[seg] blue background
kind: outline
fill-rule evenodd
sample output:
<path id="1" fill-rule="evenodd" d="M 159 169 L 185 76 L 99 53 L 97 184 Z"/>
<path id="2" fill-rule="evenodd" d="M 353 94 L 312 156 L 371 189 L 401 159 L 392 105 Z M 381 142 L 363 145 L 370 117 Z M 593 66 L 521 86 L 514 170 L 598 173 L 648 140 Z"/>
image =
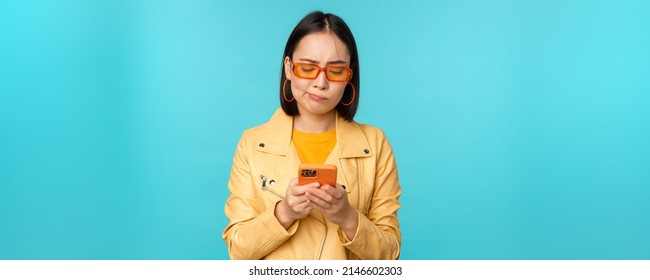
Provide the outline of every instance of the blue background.
<path id="1" fill-rule="evenodd" d="M 0 1 L 0 259 L 228 259 L 221 233 L 227 222 L 223 212 L 232 157 L 241 131 L 266 121 L 277 107 L 282 49 L 292 28 L 307 12 L 318 9 L 338 14 L 348 22 L 357 39 L 361 63 L 362 92 L 357 121 L 378 126 L 386 132 L 395 151 L 404 192 L 399 214 L 403 236 L 402 259 L 650 259 L 650 18 L 649 1 L 293 1 L 97 1 L 75 0 L 48 1 Z"/>

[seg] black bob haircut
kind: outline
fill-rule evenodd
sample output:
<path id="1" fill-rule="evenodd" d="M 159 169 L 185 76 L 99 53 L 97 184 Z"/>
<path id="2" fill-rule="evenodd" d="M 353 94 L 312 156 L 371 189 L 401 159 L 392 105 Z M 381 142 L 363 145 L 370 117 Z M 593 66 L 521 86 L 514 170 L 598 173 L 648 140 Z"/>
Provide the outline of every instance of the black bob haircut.
<path id="1" fill-rule="evenodd" d="M 284 61 L 285 57 L 292 58 L 294 52 L 301 39 L 309 34 L 323 32 L 330 32 L 338 37 L 347 47 L 351 57 L 350 67 L 353 73 L 350 82 L 357 91 L 352 102 L 349 106 L 345 106 L 341 103 L 337 104 L 336 109 L 341 117 L 348 121 L 352 121 L 356 113 L 358 107 L 360 96 L 360 77 L 358 56 L 356 43 L 352 33 L 347 24 L 339 17 L 333 14 L 328 13 L 326 14 L 320 11 L 315 11 L 305 16 L 296 26 L 288 38 L 282 58 L 281 76 L 280 83 L 280 101 L 282 109 L 287 115 L 294 116 L 299 115 L 298 108 L 296 102 L 287 102 L 283 96 L 283 85 L 286 78 L 284 67 Z M 352 88 L 348 84 L 344 91 L 342 102 L 349 102 L 353 97 Z M 287 84 L 286 91 L 287 98 L 291 99 L 293 95 L 291 91 L 291 87 Z"/>

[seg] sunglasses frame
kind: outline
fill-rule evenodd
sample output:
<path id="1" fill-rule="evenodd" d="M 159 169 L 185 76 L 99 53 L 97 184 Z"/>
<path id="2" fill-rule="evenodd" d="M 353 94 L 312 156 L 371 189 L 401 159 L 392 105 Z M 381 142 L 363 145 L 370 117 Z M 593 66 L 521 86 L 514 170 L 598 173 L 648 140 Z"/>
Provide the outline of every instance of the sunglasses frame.
<path id="1" fill-rule="evenodd" d="M 333 82 L 348 82 L 352 79 L 353 72 L 351 68 L 347 66 L 343 66 L 331 65 L 324 67 L 320 67 L 319 65 L 311 63 L 295 63 L 291 62 L 291 65 L 292 73 L 298 77 L 303 79 L 307 79 L 314 80 L 321 74 L 319 73 L 325 71 L 326 77 L 327 80 Z M 338 81 L 340 80 L 332 80 L 329 76 L 327 70 L 328 67 L 335 67 L 340 68 L 348 72 L 347 78 L 344 80 Z M 296 66 L 300 66 L 298 65 L 305 65 L 312 66 L 316 69 L 318 69 L 318 71 L 314 78 L 303 77 L 296 72 Z"/>

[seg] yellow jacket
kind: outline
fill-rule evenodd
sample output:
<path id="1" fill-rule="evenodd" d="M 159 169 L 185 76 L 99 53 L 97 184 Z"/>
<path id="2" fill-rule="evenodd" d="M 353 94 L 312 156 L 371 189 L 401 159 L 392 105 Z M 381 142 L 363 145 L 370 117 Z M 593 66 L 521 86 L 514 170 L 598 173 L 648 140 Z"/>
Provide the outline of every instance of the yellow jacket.
<path id="1" fill-rule="evenodd" d="M 353 240 L 348 240 L 338 225 L 329 222 L 316 210 L 306 217 L 294 222 L 286 231 L 274 216 L 275 205 L 284 198 L 290 179 L 297 177 L 298 167 L 301 161 L 291 140 L 293 119 L 278 108 L 269 122 L 244 132 L 238 144 L 228 185 L 230 194 L 225 206 L 225 214 L 230 220 L 222 235 L 227 244 L 231 259 L 397 259 L 400 253 L 401 237 L 397 215 L 400 204 L 397 200 L 401 193 L 395 161 L 391 146 L 380 129 L 354 122 L 348 122 L 337 115 L 336 126 L 337 143 L 326 162 L 337 166 L 337 182 L 346 186 L 349 202 L 359 213 L 359 223 L 357 232 Z"/>

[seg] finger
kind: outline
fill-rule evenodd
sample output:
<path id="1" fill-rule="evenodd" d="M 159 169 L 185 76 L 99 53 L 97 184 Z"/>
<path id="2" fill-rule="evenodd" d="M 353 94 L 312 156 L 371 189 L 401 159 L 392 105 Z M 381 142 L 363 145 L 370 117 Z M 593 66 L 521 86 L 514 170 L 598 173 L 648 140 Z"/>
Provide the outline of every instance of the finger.
<path id="1" fill-rule="evenodd" d="M 311 202 L 310 208 L 311 206 L 312 208 L 312 209 L 316 210 L 322 213 L 325 213 L 326 212 L 326 208 L 325 210 L 324 208 L 320 206 L 315 203 Z"/>
<path id="2" fill-rule="evenodd" d="M 305 201 L 297 206 L 297 209 L 302 213 L 311 211 L 312 206 L 310 204 L 309 200 L 305 200 Z"/>
<path id="3" fill-rule="evenodd" d="M 332 187 L 328 185 L 324 188 L 318 188 L 309 190 L 307 193 L 314 196 L 319 198 L 326 202 L 331 203 L 333 203 L 334 199 L 334 195 L 333 197 L 329 192 L 328 189 L 331 191 Z"/>
<path id="4" fill-rule="evenodd" d="M 327 209 L 331 207 L 331 203 L 330 203 L 315 195 L 312 195 L 308 193 L 306 196 L 307 196 L 309 201 L 311 204 L 312 205 L 320 207 L 322 209 Z"/>
<path id="5" fill-rule="evenodd" d="M 311 183 L 309 184 L 308 184 L 300 186 L 295 186 L 291 191 L 292 194 L 297 196 L 304 195 L 307 191 L 311 189 L 317 188 L 319 187 L 319 183 Z"/>
<path id="6" fill-rule="evenodd" d="M 331 187 L 326 188 L 322 188 L 320 189 L 326 192 L 333 197 L 339 200 L 343 198 L 346 194 L 345 190 L 341 187 L 339 187 L 335 188 L 330 186 Z"/>
<path id="7" fill-rule="evenodd" d="M 298 188 L 297 182 L 297 178 L 292 178 L 289 183 L 287 189 L 287 195 L 295 196 L 300 195 Z"/>
<path id="8" fill-rule="evenodd" d="M 303 204 L 309 199 L 305 196 L 296 196 L 291 199 L 290 204 L 294 206 L 297 206 L 301 204 Z"/>
<path id="9" fill-rule="evenodd" d="M 307 211 L 311 210 L 311 206 L 309 200 L 306 200 L 302 202 L 293 206 L 292 209 L 294 212 L 299 213 L 303 213 L 306 211 Z"/>
<path id="10" fill-rule="evenodd" d="M 300 185 L 297 187 L 303 188 L 320 187 L 320 183 L 316 182 L 311 182 L 313 183 L 309 183 L 304 185 Z"/>
<path id="11" fill-rule="evenodd" d="M 296 187 L 296 192 L 300 193 L 298 194 L 303 194 L 308 190 L 320 187 L 320 185 L 318 182 L 315 182 L 311 183 L 299 186 Z"/>

